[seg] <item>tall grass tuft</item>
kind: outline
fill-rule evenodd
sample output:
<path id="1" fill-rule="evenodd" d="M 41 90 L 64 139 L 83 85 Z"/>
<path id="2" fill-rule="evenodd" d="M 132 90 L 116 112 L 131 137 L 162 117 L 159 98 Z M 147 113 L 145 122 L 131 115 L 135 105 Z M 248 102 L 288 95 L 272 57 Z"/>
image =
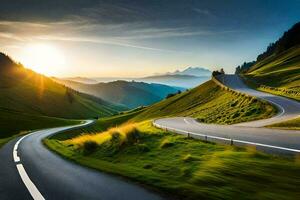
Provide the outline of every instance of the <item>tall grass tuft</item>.
<path id="1" fill-rule="evenodd" d="M 127 123 L 129 124 L 120 125 L 122 126 L 112 128 L 104 132 L 89 134 L 84 134 L 82 135 L 65 141 L 65 143 L 69 145 L 71 144 L 79 148 L 84 149 L 84 150 L 88 148 L 89 150 L 92 149 L 92 150 L 96 149 L 95 146 L 99 146 L 105 143 L 110 143 L 114 145 L 112 146 L 117 146 L 119 147 L 125 144 L 132 144 L 137 143 L 140 137 L 139 132 L 136 127 L 136 124 L 132 123 Z"/>

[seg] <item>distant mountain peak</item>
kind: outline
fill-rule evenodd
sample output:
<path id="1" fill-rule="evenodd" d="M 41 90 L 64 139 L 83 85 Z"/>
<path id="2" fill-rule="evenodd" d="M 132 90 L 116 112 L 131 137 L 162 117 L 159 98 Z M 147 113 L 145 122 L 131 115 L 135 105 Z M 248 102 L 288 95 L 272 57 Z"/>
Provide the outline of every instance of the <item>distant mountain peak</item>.
<path id="1" fill-rule="evenodd" d="M 170 73 L 173 75 L 183 75 L 200 76 L 209 76 L 211 73 L 211 71 L 205 68 L 201 67 L 189 67 L 181 71 L 179 70 L 174 71 L 176 72 Z"/>
<path id="2" fill-rule="evenodd" d="M 69 80 L 81 83 L 90 84 L 96 84 L 98 81 L 95 80 L 90 78 L 78 76 L 77 77 L 73 77 L 65 78 L 65 80 Z"/>

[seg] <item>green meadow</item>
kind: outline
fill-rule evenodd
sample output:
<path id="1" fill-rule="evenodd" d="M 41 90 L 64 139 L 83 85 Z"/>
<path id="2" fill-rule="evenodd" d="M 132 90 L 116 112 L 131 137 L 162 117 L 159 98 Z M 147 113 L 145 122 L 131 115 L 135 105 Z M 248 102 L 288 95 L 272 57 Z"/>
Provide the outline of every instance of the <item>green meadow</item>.
<path id="1" fill-rule="evenodd" d="M 300 193 L 298 189 L 300 185 L 300 162 L 298 158 L 287 158 L 274 156 L 261 153 L 251 148 L 240 148 L 196 140 L 161 130 L 153 127 L 150 121 L 126 123 L 117 127 L 115 123 L 111 123 L 112 118 L 107 118 L 89 128 L 89 134 L 83 128 L 80 133 L 74 135 L 73 132 L 61 133 L 45 140 L 44 143 L 52 150 L 68 159 L 88 167 L 102 171 L 119 175 L 130 179 L 138 183 L 145 184 L 154 190 L 158 189 L 164 194 L 172 198 L 187 199 L 298 199 Z M 106 128 L 99 132 L 91 132 L 92 129 L 97 130 L 99 126 L 113 128 Z M 119 117 L 113 117 L 117 121 Z M 118 122 L 123 123 L 123 119 Z"/>

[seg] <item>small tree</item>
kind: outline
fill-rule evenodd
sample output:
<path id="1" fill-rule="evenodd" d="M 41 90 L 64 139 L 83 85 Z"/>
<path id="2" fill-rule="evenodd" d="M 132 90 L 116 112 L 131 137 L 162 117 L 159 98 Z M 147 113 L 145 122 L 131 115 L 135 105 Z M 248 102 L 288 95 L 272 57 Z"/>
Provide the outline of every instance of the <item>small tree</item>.
<path id="1" fill-rule="evenodd" d="M 220 72 L 221 74 L 225 74 L 225 72 L 223 68 L 221 68 Z"/>
<path id="2" fill-rule="evenodd" d="M 225 74 L 225 72 L 223 68 L 221 68 L 220 71 L 218 70 L 213 71 L 212 74 L 213 77 L 220 75 Z"/>

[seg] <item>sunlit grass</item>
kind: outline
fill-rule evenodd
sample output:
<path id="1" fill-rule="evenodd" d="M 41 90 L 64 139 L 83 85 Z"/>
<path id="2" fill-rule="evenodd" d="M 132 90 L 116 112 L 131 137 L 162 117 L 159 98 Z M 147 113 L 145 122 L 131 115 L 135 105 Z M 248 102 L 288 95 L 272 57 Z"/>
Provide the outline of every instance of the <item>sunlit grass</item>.
<path id="1" fill-rule="evenodd" d="M 150 106 L 134 118 L 133 120 L 141 121 L 156 118 L 168 117 L 189 116 L 198 119 L 198 121 L 206 123 L 225 124 L 232 124 L 268 118 L 272 116 L 276 113 L 276 109 L 270 104 L 251 97 L 247 97 L 236 92 L 223 89 L 212 81 L 209 81 L 189 91 L 179 94 L 155 104 Z"/>
<path id="2" fill-rule="evenodd" d="M 138 132 L 137 131 L 136 124 L 134 123 L 126 123 L 126 124 L 116 127 L 111 128 L 106 131 L 98 133 L 90 134 L 85 134 L 65 141 L 65 144 L 70 145 L 74 145 L 80 148 L 84 147 L 85 142 L 94 142 L 99 145 L 100 145 L 111 140 L 115 138 L 118 138 L 119 145 L 121 145 L 127 142 L 131 142 L 131 140 L 133 140 L 135 136 L 133 135 Z"/>
<path id="3" fill-rule="evenodd" d="M 278 123 L 267 126 L 269 127 L 273 128 L 272 127 L 276 128 L 289 129 L 300 130 L 300 117 L 293 119 L 286 121 L 285 121 Z"/>
<path id="4" fill-rule="evenodd" d="M 300 101 L 300 48 L 299 46 L 291 48 L 283 53 L 278 55 L 273 55 L 263 60 L 258 62 L 252 67 L 250 72 L 244 75 L 244 77 L 250 86 L 254 87 L 255 89 L 270 93 L 287 97 Z"/>
<path id="5" fill-rule="evenodd" d="M 144 121 L 144 122 L 125 124 L 94 134 L 89 133 L 88 136 L 80 136 L 75 138 L 81 138 L 80 145 L 70 145 L 70 140 L 60 141 L 56 139 L 49 139 L 45 142 L 50 148 L 66 157 L 79 163 L 99 170 L 116 174 L 130 178 L 134 180 L 160 189 L 170 195 L 174 195 L 183 199 L 298 199 L 300 193 L 298 188 L 300 187 L 300 162 L 298 157 L 294 158 L 284 158 L 265 154 L 258 152 L 252 147 L 243 148 L 204 142 L 168 132 L 156 128 L 151 125 L 150 121 Z M 96 148 L 87 147 L 93 150 L 89 152 L 83 151 L 85 143 L 92 141 L 98 142 Z M 133 131 L 136 137 L 130 139 Z M 120 137 L 112 137 L 117 132 Z"/>

